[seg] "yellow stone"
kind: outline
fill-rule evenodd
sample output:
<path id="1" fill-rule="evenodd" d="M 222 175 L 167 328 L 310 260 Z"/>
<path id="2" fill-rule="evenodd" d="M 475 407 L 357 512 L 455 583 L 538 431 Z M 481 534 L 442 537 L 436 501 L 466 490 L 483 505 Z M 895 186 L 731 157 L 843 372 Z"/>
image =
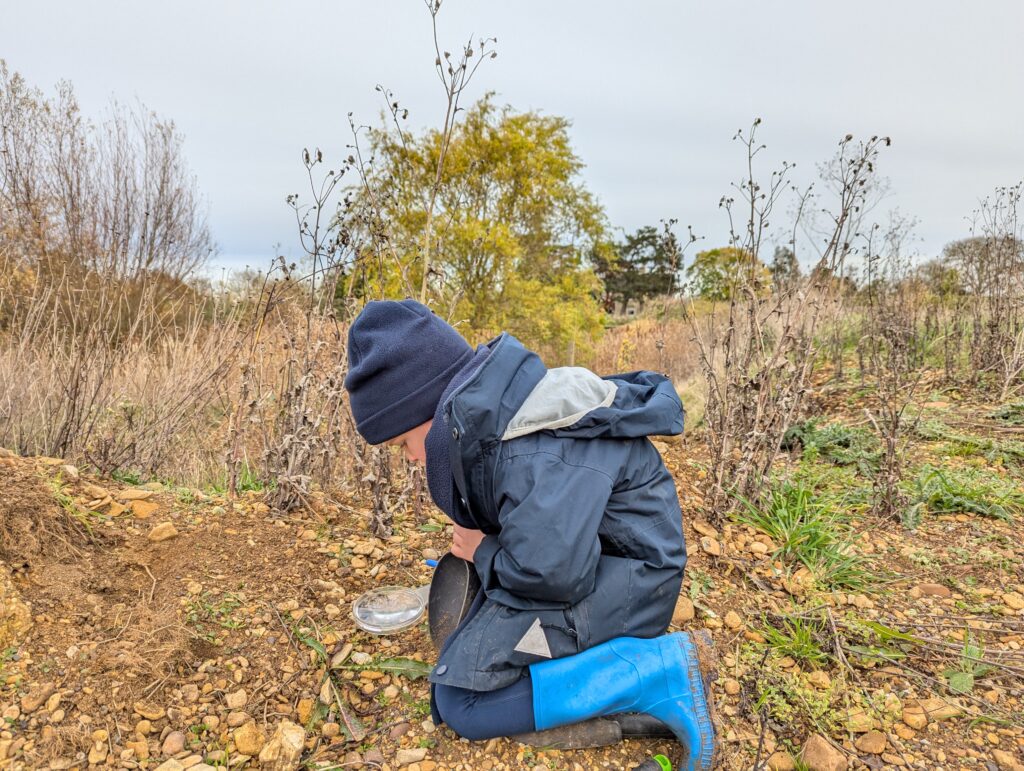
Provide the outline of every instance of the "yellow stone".
<path id="1" fill-rule="evenodd" d="M 145 519 L 150 517 L 160 508 L 158 503 L 142 500 L 136 500 L 131 502 L 130 507 L 135 517 L 139 519 Z"/>

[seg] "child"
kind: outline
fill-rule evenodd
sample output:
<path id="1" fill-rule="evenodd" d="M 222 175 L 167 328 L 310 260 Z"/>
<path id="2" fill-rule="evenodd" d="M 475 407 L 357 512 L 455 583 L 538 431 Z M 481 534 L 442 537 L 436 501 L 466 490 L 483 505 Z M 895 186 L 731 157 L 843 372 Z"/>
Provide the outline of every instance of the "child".
<path id="1" fill-rule="evenodd" d="M 453 554 L 473 562 L 483 587 L 464 620 L 444 644 L 431 677 L 433 717 L 469 740 L 516 735 L 625 712 L 643 712 L 664 722 L 689 752 L 689 769 L 712 769 L 714 734 L 707 692 L 698 666 L 696 642 L 685 632 L 664 636 L 679 593 L 686 556 L 675 484 L 647 436 L 682 432 L 683 408 L 668 379 L 647 371 L 603 379 L 581 367 L 550 369 L 507 333 L 474 351 L 453 328 L 415 300 L 370 302 L 349 329 L 347 387 L 357 428 L 368 443 L 400 445 L 410 460 L 424 464 L 432 500 L 454 521 Z"/>

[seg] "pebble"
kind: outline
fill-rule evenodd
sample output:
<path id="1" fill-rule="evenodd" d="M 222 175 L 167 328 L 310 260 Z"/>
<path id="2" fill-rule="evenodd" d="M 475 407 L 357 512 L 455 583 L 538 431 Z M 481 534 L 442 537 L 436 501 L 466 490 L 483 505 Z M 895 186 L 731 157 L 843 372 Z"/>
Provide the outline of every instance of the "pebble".
<path id="1" fill-rule="evenodd" d="M 232 735 L 236 748 L 240 753 L 251 756 L 257 756 L 265 745 L 267 741 L 267 737 L 257 726 L 254 720 L 250 720 L 243 725 L 235 730 Z"/>
<path id="2" fill-rule="evenodd" d="M 155 768 L 154 771 L 185 771 L 185 767 L 177 760 L 173 759 L 169 759 Z"/>
<path id="3" fill-rule="evenodd" d="M 1002 594 L 1002 599 L 1005 605 L 1014 610 L 1020 610 L 1024 609 L 1024 595 L 1016 592 Z"/>
<path id="4" fill-rule="evenodd" d="M 872 730 L 865 733 L 856 740 L 855 746 L 859 751 L 871 754 L 880 754 L 886 749 L 887 741 L 885 734 L 877 730 Z"/>
<path id="5" fill-rule="evenodd" d="M 780 751 L 772 754 L 767 761 L 767 766 L 770 771 L 793 771 L 796 767 L 794 760 L 788 753 Z"/>
<path id="6" fill-rule="evenodd" d="M 179 534 L 176 528 L 172 522 L 162 522 L 154 527 L 149 533 L 148 538 L 151 542 L 161 542 L 175 537 Z"/>
<path id="7" fill-rule="evenodd" d="M 720 543 L 717 539 L 706 536 L 702 536 L 700 542 L 702 550 L 706 553 L 713 556 L 720 556 L 722 552 L 722 548 Z"/>
<path id="8" fill-rule="evenodd" d="M 832 684 L 829 674 L 823 670 L 813 670 L 807 674 L 806 678 L 808 683 L 819 690 L 826 690 L 830 688 Z"/>
<path id="9" fill-rule="evenodd" d="M 400 766 L 404 766 L 419 762 L 425 759 L 427 752 L 427 748 L 418 748 L 414 749 L 399 749 L 396 755 L 396 763 Z"/>
<path id="10" fill-rule="evenodd" d="M 845 771 L 848 765 L 846 755 L 832 746 L 825 738 L 815 733 L 805 743 L 801 752 L 801 758 L 804 764 L 812 771 Z"/>
<path id="11" fill-rule="evenodd" d="M 943 598 L 950 597 L 952 593 L 949 588 L 941 584 L 931 583 L 923 583 L 915 587 L 920 596 L 931 596 Z"/>
<path id="12" fill-rule="evenodd" d="M 182 732 L 178 731 L 173 731 L 165 737 L 161 747 L 162 754 L 166 756 L 173 756 L 184 750 L 186 738 Z"/>
<path id="13" fill-rule="evenodd" d="M 21 712 L 27 715 L 32 713 L 46 702 L 55 691 L 55 686 L 51 684 L 46 684 L 36 688 L 20 699 Z"/>
<path id="14" fill-rule="evenodd" d="M 688 597 L 680 596 L 677 601 L 671 620 L 672 624 L 677 626 L 681 626 L 695 618 L 695 607 L 692 601 Z"/>
<path id="15" fill-rule="evenodd" d="M 739 614 L 734 611 L 730 610 L 725 615 L 723 619 L 725 626 L 732 630 L 738 630 L 742 625 L 742 620 Z"/>
<path id="16" fill-rule="evenodd" d="M 240 710 L 246 705 L 248 697 L 246 692 L 243 688 L 225 695 L 225 703 L 228 708 L 234 710 Z"/>
<path id="17" fill-rule="evenodd" d="M 166 713 L 163 708 L 143 702 L 135 702 L 133 706 L 134 711 L 144 718 L 153 721 L 158 720 L 164 717 Z"/>

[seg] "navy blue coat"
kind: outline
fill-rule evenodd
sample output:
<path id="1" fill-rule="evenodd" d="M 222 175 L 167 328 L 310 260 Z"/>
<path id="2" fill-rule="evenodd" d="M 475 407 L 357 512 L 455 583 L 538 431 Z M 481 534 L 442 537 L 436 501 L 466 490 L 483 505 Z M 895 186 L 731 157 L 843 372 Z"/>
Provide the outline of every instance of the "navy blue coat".
<path id="1" fill-rule="evenodd" d="M 539 358 L 506 333 L 489 344 L 490 353 L 478 370 L 450 396 L 443 408 L 457 499 L 453 517 L 458 524 L 483 531 L 486 535 L 475 554 L 475 566 L 483 586 L 468 617 L 445 644 L 430 678 L 431 682 L 487 692 L 515 683 L 533 662 L 570 655 L 620 636 L 655 637 L 667 629 L 680 589 L 686 557 L 679 504 L 673 479 L 647 436 L 680 434 L 685 411 L 668 378 L 647 371 L 602 378 L 581 367 L 547 369 Z"/>

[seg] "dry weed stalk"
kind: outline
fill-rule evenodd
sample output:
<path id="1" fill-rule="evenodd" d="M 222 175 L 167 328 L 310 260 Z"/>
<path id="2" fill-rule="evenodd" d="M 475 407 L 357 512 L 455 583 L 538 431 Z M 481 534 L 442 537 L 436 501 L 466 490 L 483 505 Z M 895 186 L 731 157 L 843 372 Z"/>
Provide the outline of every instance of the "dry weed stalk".
<path id="1" fill-rule="evenodd" d="M 751 500 L 758 498 L 785 431 L 801 406 L 819 347 L 815 337 L 822 319 L 836 315 L 841 299 L 836 278 L 852 249 L 852 237 L 880 148 L 890 140 L 876 137 L 858 144 L 848 135 L 840 144 L 836 159 L 829 167 L 837 199 L 829 215 L 829 228 L 816 265 L 805 278 L 771 292 L 764 290 L 760 256 L 773 211 L 789 188 L 789 164 L 773 174 L 766 188 L 754 178 L 755 158 L 764 147 L 756 142 L 757 120 L 749 132 L 736 134 L 746 151 L 747 176 L 737 187 L 746 222 L 738 232 L 734 219 L 737 200 L 726 197 L 720 202 L 730 219 L 731 246 L 740 248 L 750 259 L 729 295 L 722 326 L 701 321 L 697 314 L 690 314 L 692 332 L 700 352 L 700 364 L 708 385 L 705 435 L 711 458 L 706 498 L 711 514 L 719 519 L 734 506 L 735 495 Z M 798 194 L 791 241 L 794 248 L 801 218 L 813 199 L 810 189 Z"/>
<path id="2" fill-rule="evenodd" d="M 875 224 L 865 236 L 865 298 L 861 338 L 857 347 L 870 365 L 875 381 L 875 408 L 865 408 L 865 413 L 882 441 L 883 452 L 874 481 L 874 504 L 876 512 L 883 516 L 894 517 L 904 511 L 904 502 L 900 487 L 903 477 L 903 458 L 912 433 L 905 417 L 916 396 L 916 391 L 924 374 L 925 337 L 921 333 L 919 318 L 923 297 L 920 286 L 912 278 L 906 247 L 914 222 L 894 212 L 885 231 Z"/>
<path id="3" fill-rule="evenodd" d="M 374 262 L 383 276 L 385 264 L 393 262 L 405 293 L 415 294 L 410 274 L 416 262 L 405 263 L 400 255 L 416 255 L 422 265 L 421 300 L 426 302 L 435 243 L 433 213 L 444 182 L 445 155 L 453 135 L 463 93 L 484 59 L 496 55 L 490 48 L 491 40 L 465 44 L 456 58 L 439 46 L 437 21 L 441 0 L 427 0 L 436 51 L 435 68 L 445 92 L 445 114 L 434 181 L 424 200 L 404 202 L 426 214 L 421 244 L 398 244 L 370 169 L 373 161 L 363 155 L 359 137 L 366 127 L 357 126 L 350 116 L 352 136 L 351 152 L 338 169 L 321 174 L 322 151 L 304 151 L 303 160 L 309 183 L 309 203 L 294 195 L 287 199 L 295 211 L 300 240 L 309 262 L 305 274 L 280 258 L 264 280 L 252 308 L 238 401 L 228 427 L 229 489 L 235 495 L 250 442 L 249 427 L 259 426 L 258 443 L 264 478 L 273 486 L 268 498 L 276 511 L 286 511 L 307 503 L 313 483 L 338 483 L 339 460 L 345 459 L 347 473 L 368 486 L 372 500 L 370 529 L 381 538 L 391 535 L 395 506 L 411 493 L 418 512 L 423 484 L 417 473 L 410 470 L 411 483 L 401 490 L 392 483 L 392 456 L 385 448 L 368 448 L 356 432 L 349 415 L 343 384 L 347 369 L 347 328 L 362 302 L 370 297 L 356 297 L 355 274 Z M 408 116 L 392 93 L 379 85 L 399 143 L 408 140 L 402 123 Z M 266 368 L 279 352 L 283 357 L 275 379 L 266 379 Z M 350 172 L 356 179 L 335 206 L 334 196 Z M 273 354 L 267 346 L 280 344 Z"/>

